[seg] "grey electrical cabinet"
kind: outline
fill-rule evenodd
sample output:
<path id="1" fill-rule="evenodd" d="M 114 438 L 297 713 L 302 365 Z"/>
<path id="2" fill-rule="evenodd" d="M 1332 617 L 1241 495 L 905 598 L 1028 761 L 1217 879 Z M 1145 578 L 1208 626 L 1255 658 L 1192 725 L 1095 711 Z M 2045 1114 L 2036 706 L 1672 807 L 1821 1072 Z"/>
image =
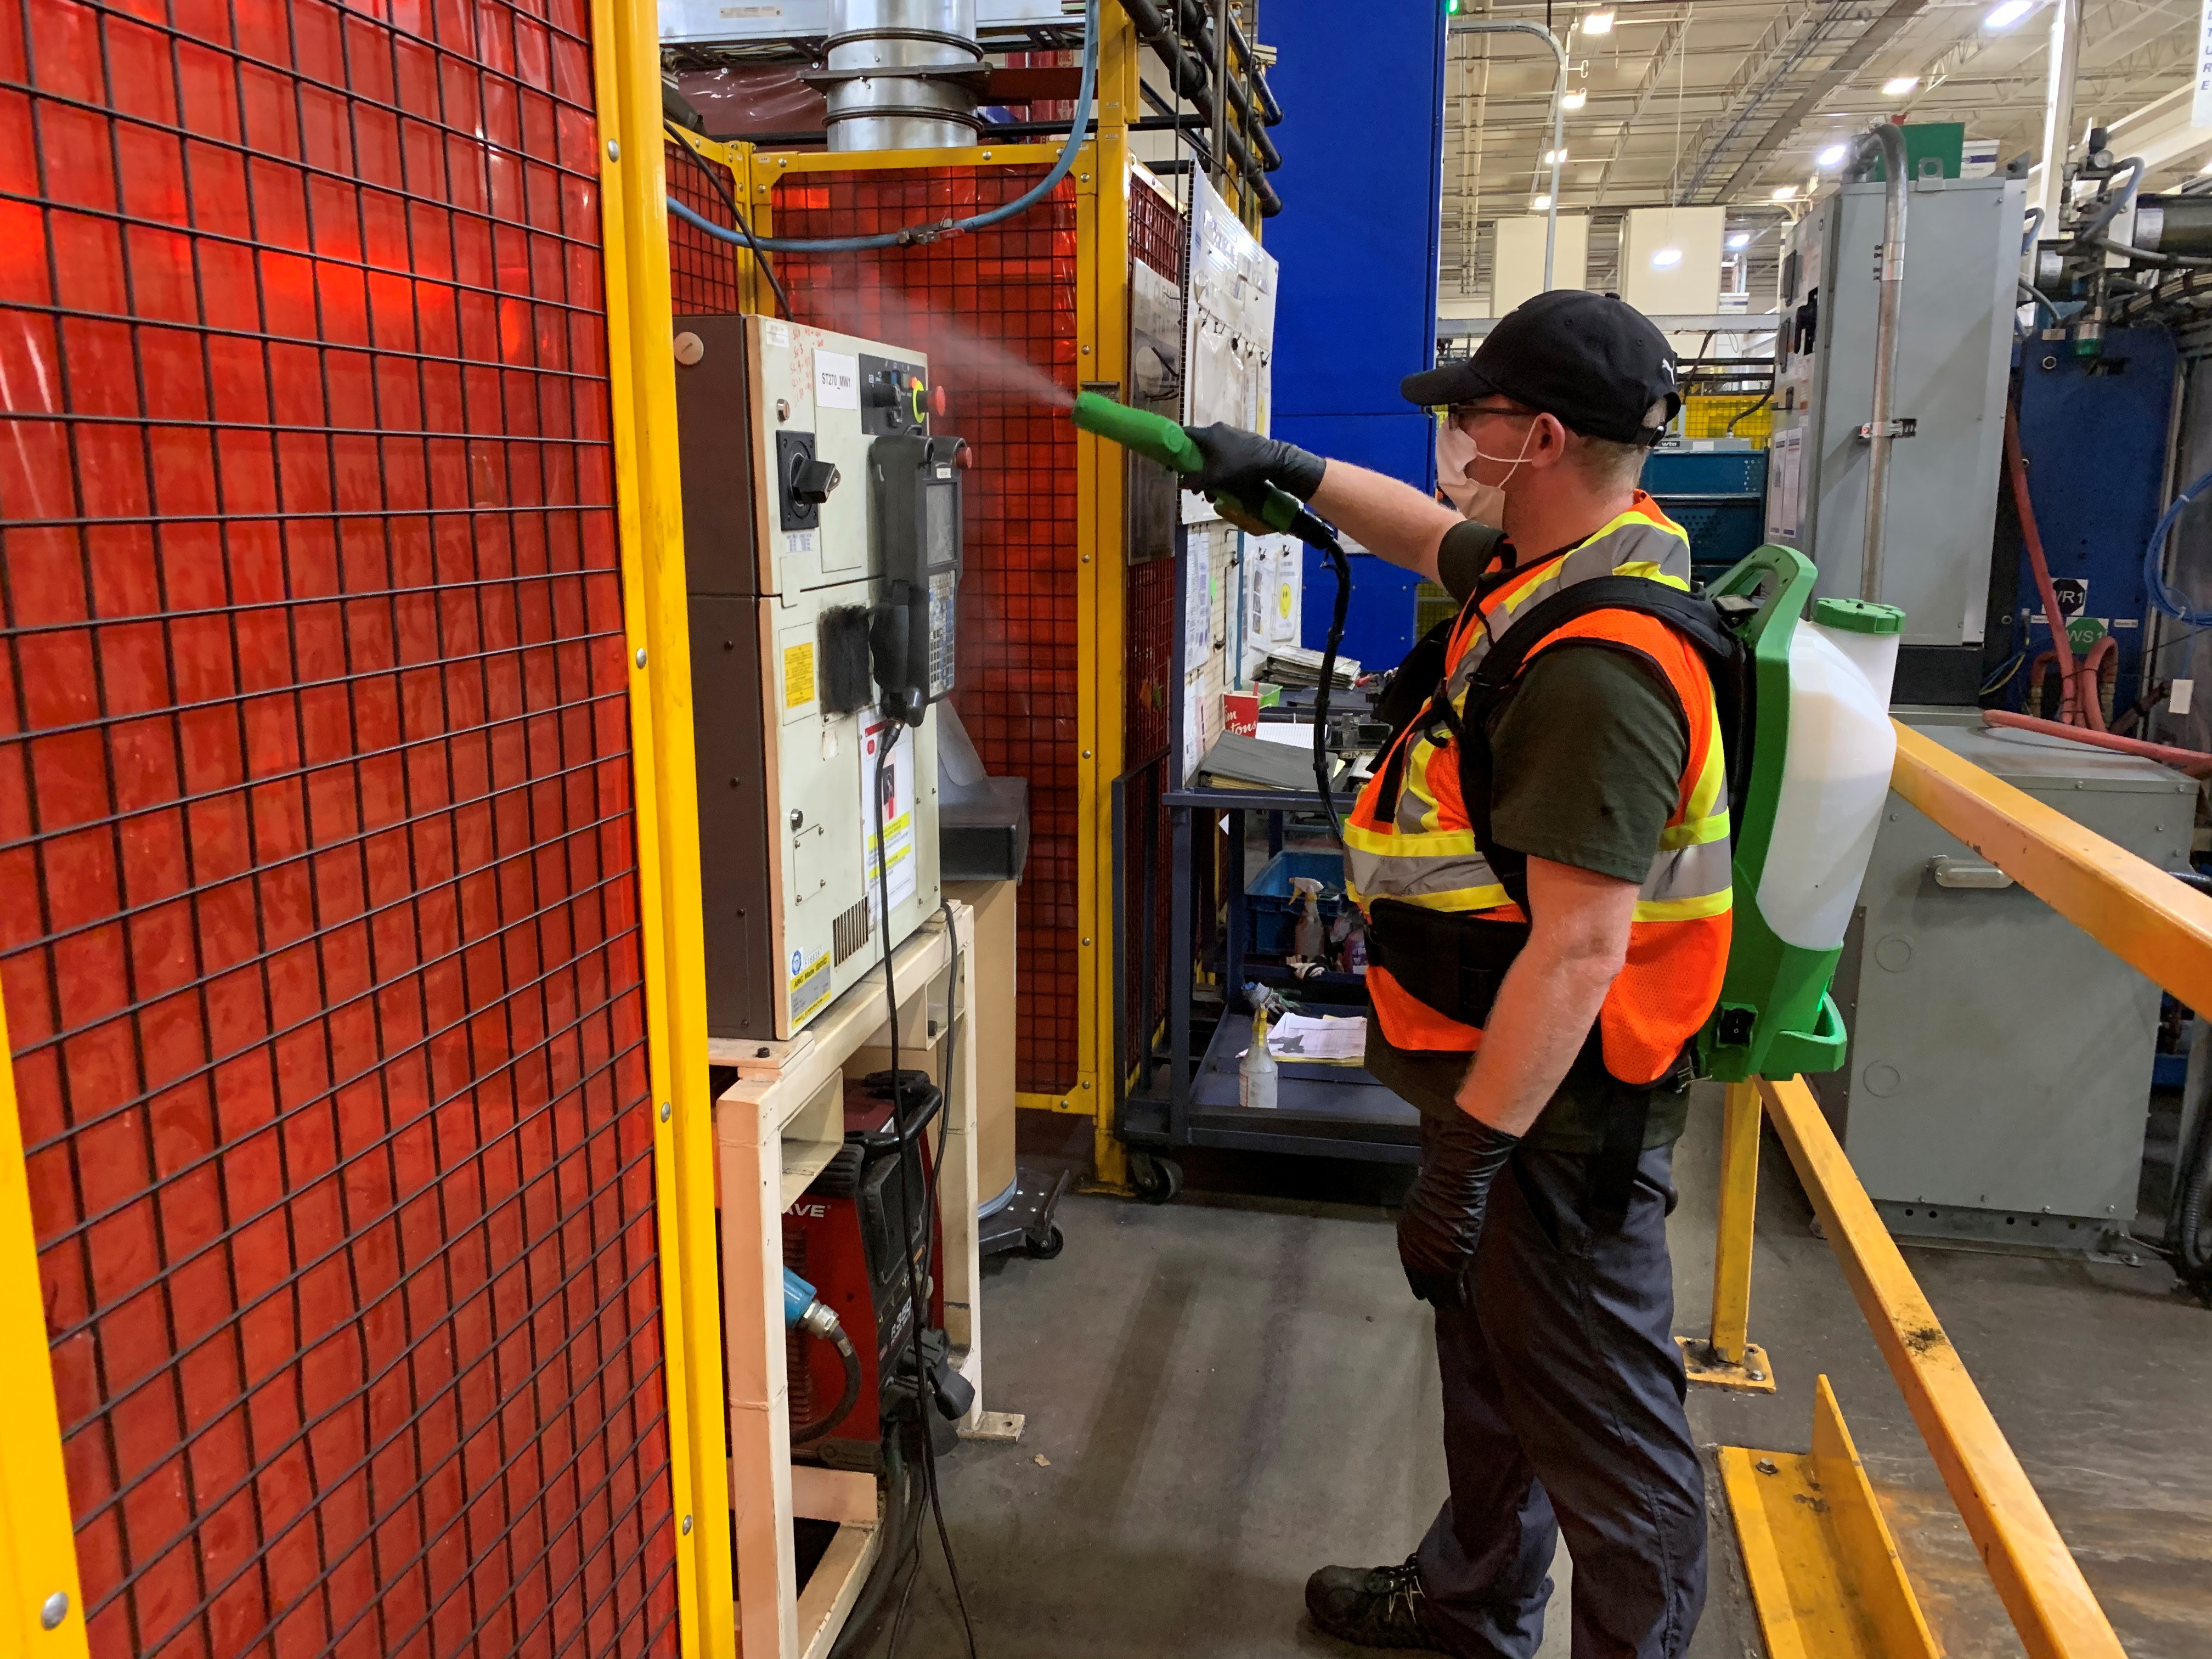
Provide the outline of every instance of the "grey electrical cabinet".
<path id="1" fill-rule="evenodd" d="M 1834 987 L 1851 1040 L 1845 1069 L 1810 1080 L 1864 1185 L 1894 1234 L 2092 1251 L 2106 1248 L 2134 1219 L 2160 1001 L 2159 988 L 1893 793 L 1890 797 Z M 2186 867 L 2196 784 L 2154 763 L 2035 734 L 1915 720 L 1909 723 L 1955 753 L 2162 869 Z"/>
<path id="2" fill-rule="evenodd" d="M 2005 398 L 2024 218 L 2024 183 L 1988 178 L 1915 180 L 1907 193 L 1905 276 L 1893 415 L 1912 421 L 1914 435 L 1893 441 L 1881 599 L 1906 612 L 1895 691 L 1899 702 L 1963 704 L 1975 702 L 1988 597 Z M 1801 549 L 1820 567 L 1819 593 L 1857 598 L 1863 558 L 1869 447 L 1857 432 L 1870 418 L 1885 186 L 1865 182 L 1818 198 L 1785 240 L 1782 272 L 1782 323 L 1768 489 L 1766 539 Z"/>

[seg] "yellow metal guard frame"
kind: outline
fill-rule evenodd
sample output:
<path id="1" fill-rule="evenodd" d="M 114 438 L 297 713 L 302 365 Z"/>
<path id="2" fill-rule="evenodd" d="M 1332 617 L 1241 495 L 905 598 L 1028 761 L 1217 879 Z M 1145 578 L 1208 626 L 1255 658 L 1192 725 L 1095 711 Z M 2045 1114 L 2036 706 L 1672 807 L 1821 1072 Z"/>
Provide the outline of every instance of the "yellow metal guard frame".
<path id="1" fill-rule="evenodd" d="M 4 1008 L 0 1008 L 0 1329 L 8 1334 L 0 1350 L 0 1652 L 34 1659 L 82 1659 L 88 1650 L 58 1411 L 46 1331 L 46 1324 Z M 52 1630 L 44 1628 L 41 1611 L 56 1594 L 66 1597 L 64 1615 Z"/>
<path id="2" fill-rule="evenodd" d="M 687 1659 L 732 1659 L 737 1650 L 724 1437 L 719 1262 L 715 1246 L 713 1127 L 706 1066 L 707 1034 L 691 691 L 678 453 L 657 11 L 640 0 L 593 0 L 611 407 L 626 626 L 630 650 L 635 814 L 651 1074 L 658 1114 L 655 1168 L 673 1501 L 678 1516 L 678 1590 L 682 1652 Z"/>

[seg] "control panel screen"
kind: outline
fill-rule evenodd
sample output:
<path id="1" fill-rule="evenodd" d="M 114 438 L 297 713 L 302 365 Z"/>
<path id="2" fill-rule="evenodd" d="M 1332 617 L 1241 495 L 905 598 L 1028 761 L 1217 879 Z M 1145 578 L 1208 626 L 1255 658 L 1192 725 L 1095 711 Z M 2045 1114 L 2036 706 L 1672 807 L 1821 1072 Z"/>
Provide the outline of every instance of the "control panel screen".
<path id="1" fill-rule="evenodd" d="M 956 515 L 957 509 L 956 491 L 949 488 L 928 487 L 924 491 L 925 503 L 926 563 L 932 568 L 950 564 L 956 559 L 957 545 Z"/>

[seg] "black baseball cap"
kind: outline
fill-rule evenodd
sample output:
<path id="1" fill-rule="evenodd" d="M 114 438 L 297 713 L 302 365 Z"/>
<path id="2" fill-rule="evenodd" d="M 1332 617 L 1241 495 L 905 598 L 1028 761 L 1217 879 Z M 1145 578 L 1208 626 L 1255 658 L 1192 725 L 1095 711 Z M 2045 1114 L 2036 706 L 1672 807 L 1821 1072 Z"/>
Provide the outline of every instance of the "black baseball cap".
<path id="1" fill-rule="evenodd" d="M 1675 355 L 1653 322 L 1617 295 L 1561 289 L 1540 295 L 1521 304 L 1492 328 L 1470 358 L 1410 375 L 1401 382 L 1401 395 L 1422 407 L 1463 404 L 1496 395 L 1553 415 L 1577 434 L 1626 443 L 1657 444 L 1680 406 Z M 1665 418 L 1657 428 L 1646 423 L 1654 405 L 1664 404 Z"/>

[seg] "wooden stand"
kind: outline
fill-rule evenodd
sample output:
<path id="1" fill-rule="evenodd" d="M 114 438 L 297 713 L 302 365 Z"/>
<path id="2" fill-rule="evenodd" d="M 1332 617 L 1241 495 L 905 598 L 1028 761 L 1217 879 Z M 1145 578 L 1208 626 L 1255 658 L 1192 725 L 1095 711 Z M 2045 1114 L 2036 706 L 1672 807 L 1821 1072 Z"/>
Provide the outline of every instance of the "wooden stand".
<path id="1" fill-rule="evenodd" d="M 738 1623 L 744 1659 L 817 1659 L 836 1638 L 882 1546 L 873 1477 L 791 1463 L 782 1293 L 782 1215 L 842 1145 L 843 1071 L 888 1042 L 883 973 L 878 966 L 788 1042 L 711 1042 L 709 1063 L 736 1067 L 739 1078 L 715 1103 Z M 939 1176 L 946 1328 L 959 1370 L 977 1392 L 962 1432 L 983 1429 L 974 1107 L 977 1070 L 970 908 L 953 901 L 950 934 L 942 916 L 932 917 L 892 954 L 904 1061 L 935 1064 L 946 1041 L 953 1044 Z M 800 1595 L 796 1581 L 793 1522 L 798 1516 L 836 1522 L 840 1531 Z M 955 939 L 962 972 L 953 974 Z"/>

